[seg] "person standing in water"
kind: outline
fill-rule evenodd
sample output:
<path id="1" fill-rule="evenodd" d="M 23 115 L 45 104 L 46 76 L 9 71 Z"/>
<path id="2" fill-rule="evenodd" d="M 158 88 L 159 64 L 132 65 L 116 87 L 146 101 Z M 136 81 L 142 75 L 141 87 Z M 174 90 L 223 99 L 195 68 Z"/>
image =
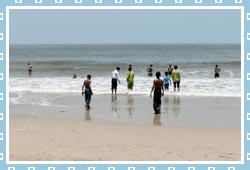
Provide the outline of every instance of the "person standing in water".
<path id="1" fill-rule="evenodd" d="M 91 97 L 93 94 L 91 86 L 91 76 L 92 75 L 88 74 L 86 79 L 84 80 L 82 88 L 82 95 L 85 95 L 85 104 L 86 110 L 89 110 L 90 108 Z"/>
<path id="2" fill-rule="evenodd" d="M 215 78 L 219 78 L 219 74 L 221 70 L 219 66 L 216 64 L 214 70 L 215 74 L 214 75 Z"/>
<path id="3" fill-rule="evenodd" d="M 160 113 L 161 101 L 161 96 L 164 96 L 163 82 L 164 81 L 160 79 L 161 74 L 158 70 L 158 72 L 156 72 L 156 78 L 153 82 L 153 85 L 150 93 L 150 97 L 152 97 L 152 93 L 154 90 L 153 103 L 153 108 L 155 112 L 155 114 L 159 114 Z"/>
<path id="4" fill-rule="evenodd" d="M 129 64 L 128 70 L 130 68 L 132 68 L 132 64 Z"/>
<path id="5" fill-rule="evenodd" d="M 134 79 L 134 72 L 132 71 L 132 67 L 129 67 L 127 73 L 126 72 L 127 86 L 128 90 L 132 90 L 133 89 Z"/>
<path id="6" fill-rule="evenodd" d="M 30 76 L 32 73 L 32 66 L 29 62 L 27 65 L 28 65 L 28 72 Z"/>
<path id="7" fill-rule="evenodd" d="M 168 92 L 169 88 L 169 83 L 171 86 L 171 80 L 167 71 L 165 72 L 165 76 L 163 80 L 164 80 L 164 84 L 165 90 L 167 90 Z"/>
<path id="8" fill-rule="evenodd" d="M 174 69 L 172 73 L 172 79 L 174 86 L 174 91 L 176 91 L 176 86 L 178 89 L 179 92 L 180 90 L 180 80 L 181 78 L 179 69 L 178 71 L 178 66 L 176 65 L 175 64 Z"/>
<path id="9" fill-rule="evenodd" d="M 173 67 L 172 69 L 171 64 L 169 64 L 169 66 L 167 70 L 169 76 L 171 77 L 172 75 Z"/>
<path id="10" fill-rule="evenodd" d="M 111 87 L 112 95 L 114 90 L 116 95 L 117 91 L 117 82 L 121 83 L 120 82 L 119 75 L 120 67 L 116 67 L 116 68 L 112 73 Z"/>
<path id="11" fill-rule="evenodd" d="M 152 76 L 153 74 L 153 65 L 152 64 L 147 68 L 148 76 Z"/>

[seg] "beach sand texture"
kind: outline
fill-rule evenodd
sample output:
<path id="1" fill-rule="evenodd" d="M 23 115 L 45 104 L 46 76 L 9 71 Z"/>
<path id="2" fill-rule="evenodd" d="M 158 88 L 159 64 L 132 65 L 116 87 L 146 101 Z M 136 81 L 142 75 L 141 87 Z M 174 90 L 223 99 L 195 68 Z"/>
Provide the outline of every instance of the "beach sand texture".
<path id="1" fill-rule="evenodd" d="M 9 149 L 10 161 L 240 161 L 241 151 L 240 109 L 240 102 L 239 98 L 217 98 L 215 101 L 208 98 L 203 98 L 181 97 L 178 111 L 179 119 L 173 116 L 175 110 L 171 109 L 176 105 L 169 105 L 163 102 L 162 109 L 169 107 L 169 111 L 155 116 L 152 111 L 152 98 L 134 96 L 134 103 L 132 111 L 135 119 L 131 123 L 122 116 L 118 119 L 108 121 L 95 115 L 111 115 L 112 108 L 110 100 L 103 100 L 104 96 L 93 96 L 93 101 L 91 104 L 94 108 L 89 113 L 84 111 L 84 105 L 80 107 L 81 111 L 64 108 L 64 112 L 61 112 L 61 108 L 54 106 L 38 106 L 23 104 L 10 104 L 10 112 L 16 114 L 10 114 L 10 137 Z M 192 115 L 200 112 L 208 114 L 204 119 L 210 121 L 221 122 L 222 127 L 218 128 L 216 123 L 209 126 L 208 125 L 196 127 L 184 122 L 193 119 Z M 119 115 L 128 115 L 128 109 L 119 108 Z M 18 115 L 18 111 L 22 112 L 26 110 L 28 112 L 37 113 L 33 115 Z M 135 116 L 140 113 L 148 112 L 141 121 Z M 187 104 L 191 105 L 194 101 L 200 101 L 196 107 L 186 108 Z M 120 102 L 127 101 L 126 95 L 118 96 Z M 209 117 L 209 113 L 212 115 L 220 113 L 217 117 Z M 51 116 L 51 111 L 55 115 L 65 114 L 63 116 Z M 171 124 L 175 119 L 179 124 Z M 239 105 L 235 106 L 231 103 L 238 103 Z M 234 113 L 236 109 L 240 113 Z M 39 113 L 48 112 L 43 115 Z M 197 122 L 201 120 L 198 116 Z M 194 125 L 197 121 L 193 120 Z M 233 127 L 229 126 L 233 123 Z M 168 118 L 170 122 L 166 120 Z"/>

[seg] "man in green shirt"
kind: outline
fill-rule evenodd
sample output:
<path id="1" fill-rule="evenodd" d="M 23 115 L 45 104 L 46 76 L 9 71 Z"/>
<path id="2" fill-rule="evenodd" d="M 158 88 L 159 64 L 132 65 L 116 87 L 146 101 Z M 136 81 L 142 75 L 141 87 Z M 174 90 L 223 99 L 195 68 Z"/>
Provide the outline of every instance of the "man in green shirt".
<path id="1" fill-rule="evenodd" d="M 176 91 L 176 85 L 178 89 L 179 92 L 180 90 L 180 70 L 179 72 L 178 68 L 176 64 L 174 67 L 174 69 L 172 73 L 172 78 L 174 86 L 174 91 Z"/>
<path id="2" fill-rule="evenodd" d="M 134 79 L 134 72 L 132 71 L 132 67 L 129 67 L 127 73 L 126 74 L 127 84 L 128 90 L 132 90 L 133 89 Z"/>

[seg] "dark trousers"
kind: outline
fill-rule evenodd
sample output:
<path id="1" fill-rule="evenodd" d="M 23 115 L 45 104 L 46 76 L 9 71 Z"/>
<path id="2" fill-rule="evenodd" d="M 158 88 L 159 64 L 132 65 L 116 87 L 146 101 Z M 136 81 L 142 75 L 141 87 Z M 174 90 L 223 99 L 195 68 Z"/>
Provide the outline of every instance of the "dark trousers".
<path id="1" fill-rule="evenodd" d="M 176 82 L 172 82 L 174 83 L 174 87 L 175 89 L 177 85 L 177 88 L 180 88 L 180 81 Z"/>
<path id="2" fill-rule="evenodd" d="M 157 90 L 158 91 L 154 91 L 153 104 L 153 106 L 155 113 L 160 113 L 161 99 L 161 91 Z"/>
<path id="3" fill-rule="evenodd" d="M 90 109 L 91 93 L 92 92 L 88 89 L 85 89 L 85 105 L 87 109 Z"/>
<path id="4" fill-rule="evenodd" d="M 117 79 L 112 78 L 111 83 L 111 89 L 117 89 Z"/>

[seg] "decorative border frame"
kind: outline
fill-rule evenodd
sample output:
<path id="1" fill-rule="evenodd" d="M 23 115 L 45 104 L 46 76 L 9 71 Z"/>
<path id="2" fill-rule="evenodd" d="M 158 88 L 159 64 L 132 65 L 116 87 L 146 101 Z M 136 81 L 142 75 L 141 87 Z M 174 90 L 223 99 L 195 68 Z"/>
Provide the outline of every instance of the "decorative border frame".
<path id="1" fill-rule="evenodd" d="M 250 48 L 250 0 L 7 0 L 0 0 L 0 168 L 6 170 L 35 170 L 39 169 L 56 170 L 79 170 L 77 169 L 91 170 L 162 170 L 160 169 L 169 170 L 237 170 L 249 169 L 250 165 L 250 123 L 249 125 L 250 117 Z M 87 9 L 91 8 L 96 9 L 165 9 L 193 9 L 211 9 L 240 9 L 241 11 L 241 78 L 242 82 L 241 89 L 242 89 L 241 96 L 241 125 L 241 161 L 229 162 L 156 162 L 77 162 L 33 162 L 35 161 L 28 162 L 22 161 L 19 162 L 9 161 L 9 148 L 8 144 L 9 134 L 9 121 L 8 117 L 9 109 L 9 57 L 9 32 L 8 28 L 9 22 L 9 9 L 44 9 L 48 8 L 53 9 Z"/>

